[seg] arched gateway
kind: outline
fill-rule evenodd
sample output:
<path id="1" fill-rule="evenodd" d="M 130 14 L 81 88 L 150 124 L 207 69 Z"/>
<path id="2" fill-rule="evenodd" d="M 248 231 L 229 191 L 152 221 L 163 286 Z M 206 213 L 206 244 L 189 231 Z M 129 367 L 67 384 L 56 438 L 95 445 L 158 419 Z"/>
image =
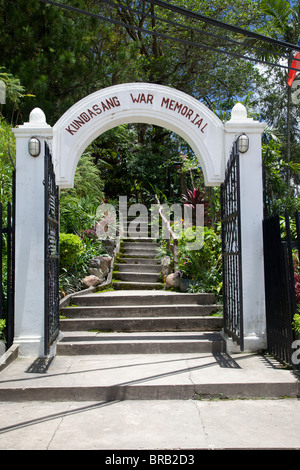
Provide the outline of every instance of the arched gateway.
<path id="1" fill-rule="evenodd" d="M 72 187 L 77 163 L 85 148 L 97 137 L 111 128 L 127 123 L 144 123 L 157 125 L 173 131 L 183 137 L 193 150 L 203 169 L 206 185 L 220 185 L 224 183 L 227 162 L 234 142 L 243 132 L 249 137 L 249 149 L 239 159 L 240 205 L 241 222 L 240 227 L 242 278 L 243 329 L 244 349 L 254 351 L 265 347 L 265 310 L 262 227 L 263 207 L 261 143 L 264 124 L 247 117 L 247 112 L 241 104 L 237 104 L 232 111 L 231 119 L 224 124 L 205 106 L 190 96 L 170 87 L 144 83 L 128 83 L 100 90 L 79 101 L 64 114 L 52 128 L 47 123 L 44 113 L 38 107 L 31 112 L 29 121 L 14 130 L 17 142 L 16 181 L 16 258 L 15 291 L 15 344 L 19 345 L 21 355 L 40 356 L 45 354 L 45 250 L 45 141 L 51 149 L 56 182 L 59 187 Z M 39 155 L 33 157 L 29 152 L 29 142 L 34 136 L 41 144 Z M 227 337 L 228 350 L 234 350 L 234 343 Z"/>

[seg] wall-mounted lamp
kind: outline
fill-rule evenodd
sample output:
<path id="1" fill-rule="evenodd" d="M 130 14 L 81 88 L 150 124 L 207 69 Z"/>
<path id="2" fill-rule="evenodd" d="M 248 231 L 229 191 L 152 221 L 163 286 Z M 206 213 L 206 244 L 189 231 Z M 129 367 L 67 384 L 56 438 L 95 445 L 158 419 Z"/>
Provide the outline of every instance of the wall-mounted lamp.
<path id="1" fill-rule="evenodd" d="M 249 147 L 249 139 L 247 135 L 243 133 L 238 138 L 238 150 L 240 153 L 244 153 L 248 151 Z"/>
<path id="2" fill-rule="evenodd" d="M 28 145 L 28 149 L 31 156 L 35 157 L 39 156 L 41 148 L 41 144 L 39 140 L 35 137 L 32 137 L 29 141 Z"/>

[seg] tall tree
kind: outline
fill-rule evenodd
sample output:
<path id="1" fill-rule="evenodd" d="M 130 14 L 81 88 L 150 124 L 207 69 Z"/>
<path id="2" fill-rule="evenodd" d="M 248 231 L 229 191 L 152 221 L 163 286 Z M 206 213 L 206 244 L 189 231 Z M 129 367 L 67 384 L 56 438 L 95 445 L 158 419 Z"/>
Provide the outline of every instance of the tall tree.
<path id="1" fill-rule="evenodd" d="M 291 175 L 297 180 L 297 175 L 291 172 L 291 166 L 293 161 L 299 161 L 300 145 L 299 143 L 300 133 L 298 122 L 300 115 L 300 110 L 299 106 L 294 106 L 291 99 L 291 89 L 287 84 L 287 71 L 277 70 L 269 71 L 264 75 L 268 75 L 261 99 L 262 116 L 271 124 L 277 128 L 284 136 L 282 150 L 285 155 L 286 167 L 286 183 L 289 192 Z M 265 20 L 262 31 L 265 35 L 285 41 L 291 44 L 296 44 L 300 33 L 300 1 L 288 2 L 285 0 L 261 0 L 260 7 L 262 12 L 265 16 Z M 272 59 L 279 60 L 285 65 L 290 67 L 294 53 L 290 50 L 285 51 L 281 48 L 278 48 L 264 44 L 264 52 L 260 53 L 260 57 L 268 60 Z M 285 61 L 281 58 L 285 55 Z"/>
<path id="2" fill-rule="evenodd" d="M 186 92 L 203 101 L 214 110 L 219 109 L 221 102 L 223 107 L 231 109 L 234 102 L 239 97 L 255 87 L 254 75 L 257 73 L 250 62 L 237 60 L 235 56 L 223 54 L 227 52 L 243 54 L 244 50 L 240 40 L 228 31 L 225 32 L 189 17 L 158 7 L 144 0 L 119 0 L 109 7 L 105 6 L 101 0 L 89 0 L 90 5 L 103 14 L 104 10 L 108 16 L 121 22 L 125 27 L 118 26 L 118 32 L 127 44 L 135 44 L 137 49 L 134 71 L 136 81 L 142 80 L 172 86 Z M 204 0 L 178 0 L 176 5 L 232 24 L 247 28 L 258 27 L 260 16 L 258 3 L 252 0 L 237 0 L 234 5 L 228 0 L 212 0 L 208 2 Z M 115 80 L 119 80 L 124 72 L 118 70 L 115 75 Z"/>
<path id="3" fill-rule="evenodd" d="M 69 11 L 34 0 L 0 0 L 0 27 L 3 32 L 0 38 L 1 57 L 0 65 L 5 66 L 7 71 L 19 77 L 28 92 L 36 96 L 35 101 L 24 107 L 24 114 L 28 114 L 31 105 L 42 107 L 51 125 L 71 105 L 87 94 L 106 86 L 128 81 L 147 81 L 172 86 L 189 93 L 215 110 L 221 107 L 231 109 L 233 102 L 253 88 L 253 67 L 247 60 L 242 63 L 234 57 L 210 50 L 218 47 L 223 52 L 227 50 L 244 52 L 230 31 L 222 32 L 208 25 L 154 6 L 144 0 L 108 2 L 97 0 L 64 0 L 65 3 L 83 10 L 95 13 L 108 20 L 92 18 L 78 12 Z M 258 23 L 260 14 L 257 2 L 253 0 L 237 0 L 234 5 L 228 0 L 184 0 L 179 0 L 177 5 L 247 28 L 254 28 Z"/>

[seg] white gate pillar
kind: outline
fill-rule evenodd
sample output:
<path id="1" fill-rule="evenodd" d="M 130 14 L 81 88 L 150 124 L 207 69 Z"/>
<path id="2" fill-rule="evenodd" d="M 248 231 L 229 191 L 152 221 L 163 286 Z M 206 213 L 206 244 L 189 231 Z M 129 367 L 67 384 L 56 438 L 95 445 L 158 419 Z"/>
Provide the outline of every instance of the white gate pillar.
<path id="1" fill-rule="evenodd" d="M 44 355 L 44 305 L 45 301 L 44 288 L 44 226 L 45 220 L 44 197 L 44 142 L 52 138 L 53 130 L 46 122 L 45 115 L 40 109 L 36 108 L 30 114 L 29 122 L 13 129 L 16 139 L 16 222 L 15 299 L 15 330 L 14 343 L 19 345 L 19 352 L 21 356 L 39 357 Z M 28 145 L 31 137 L 36 137 L 40 142 L 40 153 L 36 158 L 30 155 Z"/>
<path id="2" fill-rule="evenodd" d="M 225 153 L 229 157 L 232 145 L 238 136 L 245 132 L 249 139 L 249 148 L 247 152 L 240 154 L 240 200 L 241 224 L 242 279 L 243 321 L 244 351 L 257 351 L 266 348 L 265 288 L 264 281 L 263 231 L 262 227 L 263 215 L 263 184 L 261 138 L 266 124 L 259 122 L 247 117 L 247 112 L 244 106 L 239 103 L 232 110 L 231 119 L 225 123 Z M 227 352 L 233 352 L 237 349 L 232 341 L 227 338 Z"/>

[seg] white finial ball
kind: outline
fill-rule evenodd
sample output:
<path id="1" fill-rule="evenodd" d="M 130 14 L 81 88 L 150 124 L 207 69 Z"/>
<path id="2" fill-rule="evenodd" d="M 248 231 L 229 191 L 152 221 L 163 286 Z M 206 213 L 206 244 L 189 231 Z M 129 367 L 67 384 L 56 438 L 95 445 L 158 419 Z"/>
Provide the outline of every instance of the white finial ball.
<path id="1" fill-rule="evenodd" d="M 245 107 L 245 106 L 240 103 L 237 103 L 233 108 L 231 114 L 231 120 L 234 121 L 243 121 L 247 120 L 247 111 Z"/>
<path id="2" fill-rule="evenodd" d="M 29 118 L 29 122 L 32 123 L 37 123 L 41 124 L 42 123 L 46 123 L 46 118 L 44 112 L 39 108 L 34 108 L 31 112 Z"/>

